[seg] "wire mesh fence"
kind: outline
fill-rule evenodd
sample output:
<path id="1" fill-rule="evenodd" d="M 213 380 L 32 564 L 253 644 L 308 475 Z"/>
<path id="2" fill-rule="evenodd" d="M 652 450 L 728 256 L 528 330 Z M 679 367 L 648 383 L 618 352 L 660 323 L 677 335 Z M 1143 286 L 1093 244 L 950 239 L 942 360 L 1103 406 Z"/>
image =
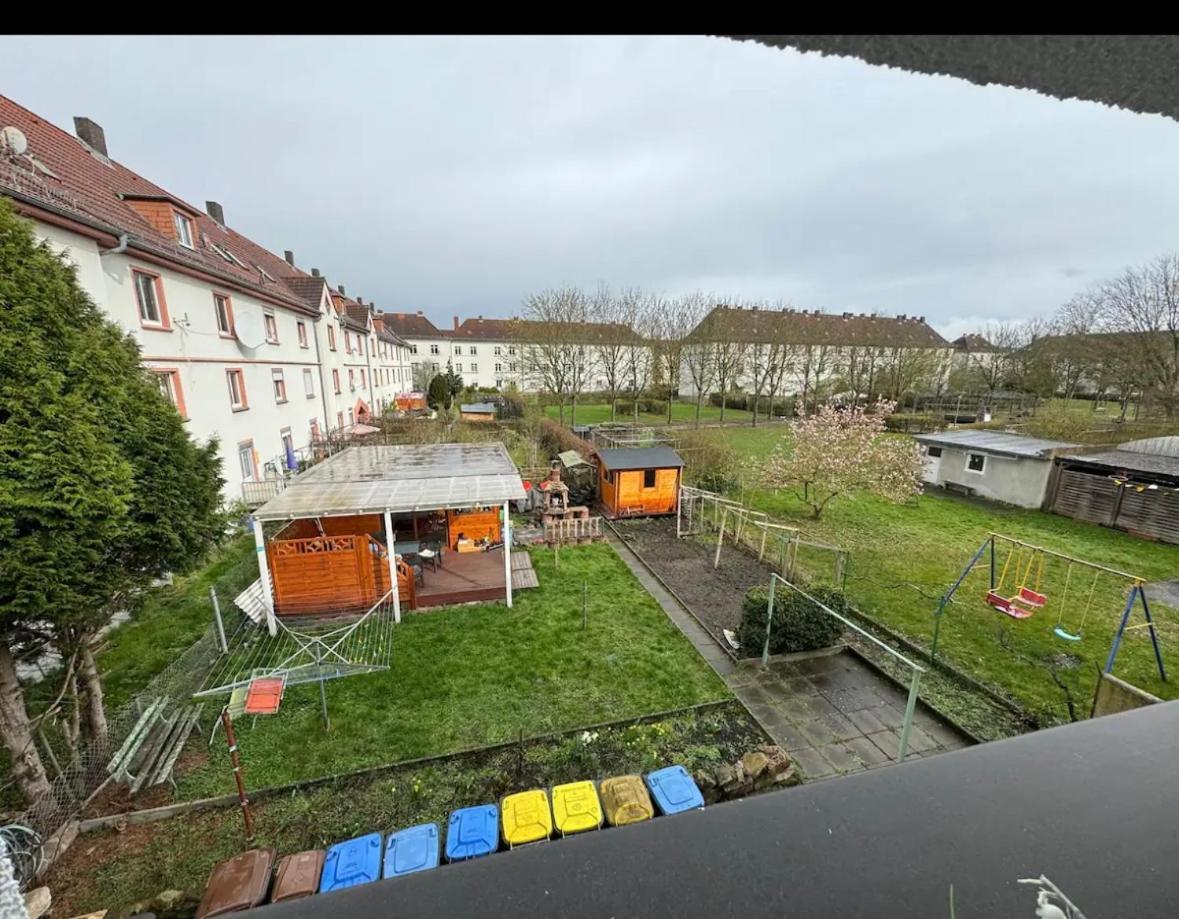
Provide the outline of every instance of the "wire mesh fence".
<path id="1" fill-rule="evenodd" d="M 16 847 L 9 841 L 10 852 L 21 853 L 22 861 L 13 860 L 22 873 L 19 878 L 24 884 L 53 862 L 69 843 L 69 825 L 102 790 L 115 781 L 144 788 L 149 777 L 145 773 L 152 765 L 148 734 L 159 735 L 159 725 L 170 727 L 178 723 L 222 651 L 212 623 L 202 636 L 131 699 L 108 716 L 107 736 L 79 743 L 76 752 L 68 757 L 53 755 L 48 757 L 52 777 L 48 792 L 12 820 L 1 832 L 15 832 Z M 235 609 L 227 616 L 226 628 L 237 629 L 241 616 Z M 164 743 L 163 737 L 151 741 L 158 747 Z M 145 748 L 140 752 L 137 743 Z"/>

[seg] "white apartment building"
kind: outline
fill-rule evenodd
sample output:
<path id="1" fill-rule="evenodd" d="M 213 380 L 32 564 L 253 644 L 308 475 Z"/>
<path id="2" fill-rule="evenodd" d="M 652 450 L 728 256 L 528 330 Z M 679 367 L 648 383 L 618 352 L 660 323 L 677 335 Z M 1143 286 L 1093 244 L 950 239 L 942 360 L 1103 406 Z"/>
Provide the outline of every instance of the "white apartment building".
<path id="1" fill-rule="evenodd" d="M 226 499 L 234 500 L 242 496 L 242 484 L 277 474 L 316 437 L 348 420 L 348 413 L 388 404 L 387 391 L 408 374 L 408 347 L 395 348 L 377 369 L 389 386 L 374 382 L 368 351 L 380 335 L 339 310 L 324 279 L 296 268 L 292 252 L 278 257 L 229 227 L 222 207 L 211 201 L 202 212 L 110 158 L 103 129 L 88 119 L 75 119 L 76 138 L 0 95 L 0 128 L 10 128 L 0 149 L 0 193 L 11 200 L 18 213 L 32 221 L 37 234 L 76 265 L 79 282 L 100 308 L 139 342 L 145 365 L 156 375 L 162 392 L 175 404 L 196 440 L 219 439 Z M 353 374 L 357 388 L 335 392 L 331 382 L 337 368 Z M 354 351 L 334 356 L 335 343 Z"/>

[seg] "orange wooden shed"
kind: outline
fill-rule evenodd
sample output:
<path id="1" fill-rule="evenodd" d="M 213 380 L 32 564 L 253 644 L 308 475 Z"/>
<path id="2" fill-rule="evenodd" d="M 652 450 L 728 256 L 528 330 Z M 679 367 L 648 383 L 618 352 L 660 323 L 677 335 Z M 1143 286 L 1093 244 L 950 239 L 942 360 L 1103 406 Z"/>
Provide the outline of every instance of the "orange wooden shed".
<path id="1" fill-rule="evenodd" d="M 606 517 L 668 515 L 676 513 L 681 479 L 684 462 L 677 452 L 667 447 L 645 448 L 603 448 L 598 451 L 598 467 L 599 499 Z"/>

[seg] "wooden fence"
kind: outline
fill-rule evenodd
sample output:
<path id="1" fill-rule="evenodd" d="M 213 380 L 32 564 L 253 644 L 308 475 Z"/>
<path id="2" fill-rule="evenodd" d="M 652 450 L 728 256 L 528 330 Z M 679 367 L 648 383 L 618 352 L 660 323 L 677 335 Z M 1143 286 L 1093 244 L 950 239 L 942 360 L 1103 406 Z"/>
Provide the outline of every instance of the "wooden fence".
<path id="1" fill-rule="evenodd" d="M 271 541 L 266 548 L 274 592 L 275 610 L 280 615 L 303 615 L 367 609 L 391 589 L 387 559 L 373 548 L 380 545 L 366 534 Z M 415 586 L 411 568 L 399 559 L 397 564 L 399 589 L 402 603 L 412 609 L 415 605 Z"/>
<path id="2" fill-rule="evenodd" d="M 601 529 L 601 517 L 548 519 L 544 520 L 544 540 L 550 544 L 559 544 L 597 540 L 603 537 Z"/>

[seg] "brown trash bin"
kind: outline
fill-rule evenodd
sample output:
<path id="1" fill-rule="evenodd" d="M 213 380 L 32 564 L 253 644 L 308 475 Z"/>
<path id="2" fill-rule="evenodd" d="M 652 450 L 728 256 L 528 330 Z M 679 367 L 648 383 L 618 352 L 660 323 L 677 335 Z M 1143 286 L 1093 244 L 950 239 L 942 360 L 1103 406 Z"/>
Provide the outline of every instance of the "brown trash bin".
<path id="1" fill-rule="evenodd" d="M 325 850 L 309 850 L 286 856 L 280 860 L 275 875 L 275 879 L 269 903 L 299 898 L 315 894 L 318 890 L 325 857 Z"/>
<path id="2" fill-rule="evenodd" d="M 600 783 L 599 794 L 605 818 L 611 826 L 620 826 L 652 819 L 654 815 L 654 808 L 642 777 L 638 775 L 627 775 L 605 779 Z"/>
<path id="3" fill-rule="evenodd" d="M 263 903 L 269 890 L 272 871 L 276 854 L 273 848 L 250 850 L 221 863 L 212 871 L 199 906 L 195 914 L 195 919 L 205 919 L 258 906 Z"/>

